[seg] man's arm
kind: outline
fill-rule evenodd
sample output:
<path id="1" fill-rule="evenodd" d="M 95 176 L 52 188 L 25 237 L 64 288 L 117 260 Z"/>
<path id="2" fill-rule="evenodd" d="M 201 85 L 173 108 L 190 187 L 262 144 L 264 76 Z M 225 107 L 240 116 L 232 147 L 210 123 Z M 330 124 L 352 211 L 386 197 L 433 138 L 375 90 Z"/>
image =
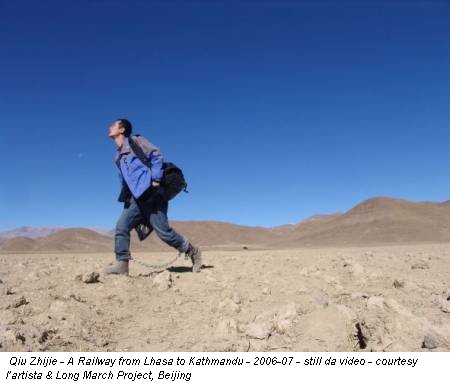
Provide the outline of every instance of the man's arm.
<path id="1" fill-rule="evenodd" d="M 160 151 L 159 150 L 155 150 L 150 153 L 149 159 L 152 165 L 152 181 L 160 182 L 162 178 L 163 174 L 163 157 Z"/>
<path id="2" fill-rule="evenodd" d="M 151 165 L 151 173 L 152 183 L 154 182 L 158 183 L 162 179 L 163 173 L 163 168 L 162 170 L 163 162 L 163 156 L 160 150 L 146 139 L 142 136 L 138 136 L 135 140 L 142 149 L 149 160 Z"/>
<path id="3" fill-rule="evenodd" d="M 121 171 L 120 168 L 119 162 L 116 162 L 116 163 L 120 185 L 121 189 L 120 190 L 119 196 L 117 200 L 123 203 L 127 201 L 130 197 L 130 191 L 124 179 Z"/>
<path id="4" fill-rule="evenodd" d="M 116 154 L 114 158 L 114 163 L 115 163 L 118 176 L 120 184 L 121 186 L 123 183 L 123 176 L 120 167 L 120 156 Z"/>

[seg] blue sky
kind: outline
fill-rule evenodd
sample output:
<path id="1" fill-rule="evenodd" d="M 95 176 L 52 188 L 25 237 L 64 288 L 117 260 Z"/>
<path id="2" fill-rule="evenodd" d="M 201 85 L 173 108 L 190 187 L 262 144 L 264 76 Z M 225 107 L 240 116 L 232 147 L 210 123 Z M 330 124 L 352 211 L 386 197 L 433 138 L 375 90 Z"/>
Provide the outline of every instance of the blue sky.
<path id="1" fill-rule="evenodd" d="M 114 144 L 107 136 L 107 127 L 116 117 L 130 118 L 136 130 L 162 149 L 166 159 L 179 164 L 185 172 L 191 193 L 174 199 L 168 214 L 172 220 L 217 220 L 249 225 L 272 226 L 299 221 L 313 214 L 343 211 L 372 196 L 392 196 L 418 201 L 441 201 L 450 199 L 449 144 L 450 134 L 450 1 L 159 1 L 1 1 L 2 22 L 0 26 L 0 81 L 1 139 L 4 160 L 0 189 L 0 229 L 24 225 L 113 227 L 122 207 L 116 201 L 119 184 L 113 162 Z"/>

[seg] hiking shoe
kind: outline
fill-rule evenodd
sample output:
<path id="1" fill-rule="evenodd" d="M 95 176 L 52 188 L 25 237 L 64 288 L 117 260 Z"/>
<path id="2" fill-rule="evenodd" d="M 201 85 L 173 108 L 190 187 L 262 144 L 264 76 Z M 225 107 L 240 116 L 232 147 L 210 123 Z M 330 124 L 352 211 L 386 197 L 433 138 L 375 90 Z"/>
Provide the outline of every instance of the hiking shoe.
<path id="1" fill-rule="evenodd" d="M 128 277 L 129 269 L 129 261 L 127 260 L 120 260 L 113 266 L 105 268 L 104 273 L 106 274 L 110 274 L 127 275 Z"/>
<path id="2" fill-rule="evenodd" d="M 186 252 L 186 256 L 190 257 L 191 260 L 193 265 L 192 270 L 194 272 L 200 272 L 202 264 L 201 250 L 197 247 L 196 247 L 191 244 L 189 244 L 189 248 Z"/>

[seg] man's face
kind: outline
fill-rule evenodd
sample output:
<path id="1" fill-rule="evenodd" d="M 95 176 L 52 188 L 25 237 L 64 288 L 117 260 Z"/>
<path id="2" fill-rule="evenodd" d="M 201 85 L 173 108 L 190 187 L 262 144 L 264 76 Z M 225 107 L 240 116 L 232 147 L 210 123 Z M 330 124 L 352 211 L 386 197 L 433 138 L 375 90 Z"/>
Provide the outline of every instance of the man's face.
<path id="1" fill-rule="evenodd" d="M 112 138 L 114 138 L 120 135 L 121 134 L 123 134 L 125 129 L 122 127 L 121 126 L 119 121 L 116 121 L 112 123 L 112 124 L 109 128 L 109 132 L 108 136 Z"/>

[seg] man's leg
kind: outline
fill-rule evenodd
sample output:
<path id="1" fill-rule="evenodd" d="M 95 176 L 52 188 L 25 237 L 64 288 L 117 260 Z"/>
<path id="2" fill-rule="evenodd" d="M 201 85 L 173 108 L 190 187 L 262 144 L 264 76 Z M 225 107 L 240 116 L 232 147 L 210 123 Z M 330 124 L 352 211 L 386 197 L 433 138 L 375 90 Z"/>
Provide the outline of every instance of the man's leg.
<path id="1" fill-rule="evenodd" d="M 134 199 L 132 199 L 130 204 L 123 211 L 117 222 L 115 232 L 115 252 L 117 261 L 116 265 L 105 270 L 106 274 L 128 274 L 128 262 L 130 258 L 130 231 L 144 219 L 139 208 Z"/>
<path id="2" fill-rule="evenodd" d="M 149 212 L 149 220 L 150 224 L 160 239 L 169 245 L 175 248 L 182 253 L 186 253 L 191 259 L 193 263 L 193 272 L 199 272 L 201 267 L 201 253 L 199 248 L 195 247 L 183 236 L 175 231 L 169 224 L 167 215 L 168 203 L 166 202 L 162 202 Z"/>

